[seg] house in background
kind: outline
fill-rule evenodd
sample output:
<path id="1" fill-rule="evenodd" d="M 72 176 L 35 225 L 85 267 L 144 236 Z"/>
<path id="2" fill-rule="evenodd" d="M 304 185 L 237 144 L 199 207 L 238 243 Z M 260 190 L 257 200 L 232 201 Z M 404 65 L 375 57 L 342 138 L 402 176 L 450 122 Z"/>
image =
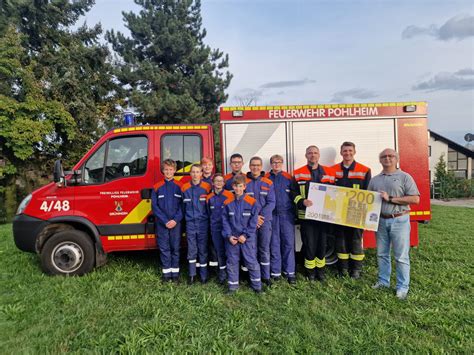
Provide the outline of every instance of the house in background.
<path id="1" fill-rule="evenodd" d="M 435 176 L 436 166 L 439 161 L 441 155 L 444 154 L 444 159 L 446 163 L 448 170 L 453 172 L 456 177 L 470 179 L 474 177 L 474 167 L 473 165 L 474 151 L 473 151 L 438 134 L 428 129 L 429 139 L 429 161 L 430 183 L 432 183 Z"/>

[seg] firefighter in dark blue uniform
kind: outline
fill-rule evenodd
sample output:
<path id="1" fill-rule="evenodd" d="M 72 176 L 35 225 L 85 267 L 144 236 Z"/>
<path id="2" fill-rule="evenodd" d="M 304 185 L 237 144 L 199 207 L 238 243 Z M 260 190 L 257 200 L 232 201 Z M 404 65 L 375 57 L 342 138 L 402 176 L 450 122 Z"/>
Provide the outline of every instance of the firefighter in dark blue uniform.
<path id="1" fill-rule="evenodd" d="M 196 270 L 199 266 L 200 281 L 205 284 L 208 279 L 207 267 L 208 259 L 208 241 L 209 221 L 206 203 L 206 198 L 212 187 L 207 183 L 201 181 L 202 173 L 202 168 L 200 164 L 193 164 L 191 168 L 191 181 L 183 185 L 182 189 L 184 212 L 186 224 L 186 232 L 188 248 L 189 276 L 189 285 L 195 282 Z"/>
<path id="2" fill-rule="evenodd" d="M 282 170 L 283 166 L 283 157 L 280 155 L 273 155 L 270 159 L 272 170 L 265 175 L 273 182 L 276 200 L 276 205 L 273 211 L 272 224 L 271 251 L 271 276 L 275 279 L 280 279 L 282 271 L 290 284 L 296 284 L 295 267 L 295 207 L 292 199 L 291 190 L 295 183 L 294 178 L 289 174 Z"/>
<path id="3" fill-rule="evenodd" d="M 244 175 L 240 174 L 235 177 L 233 183 L 234 197 L 227 199 L 224 203 L 224 209 L 222 217 L 223 228 L 222 233 L 225 243 L 227 262 L 227 266 L 229 293 L 233 293 L 239 288 L 239 266 L 241 260 L 249 272 L 250 278 L 250 286 L 255 292 L 260 293 L 262 287 L 260 271 L 260 266 L 257 260 L 257 250 L 256 231 L 258 219 L 258 213 L 256 200 L 248 195 L 245 195 L 246 179 Z"/>
<path id="4" fill-rule="evenodd" d="M 180 184 L 174 180 L 174 174 L 176 171 L 176 162 L 170 159 L 166 159 L 161 165 L 164 179 L 158 182 L 154 188 L 152 194 L 152 208 L 155 219 L 155 226 L 157 245 L 159 249 L 162 266 L 162 275 L 164 281 L 178 281 L 179 273 L 179 250 L 181 238 L 181 221 L 183 217 L 182 208 L 182 194 Z"/>
<path id="5" fill-rule="evenodd" d="M 298 218 L 301 222 L 301 234 L 303 245 L 302 249 L 304 256 L 304 264 L 309 281 L 316 280 L 323 281 L 325 277 L 324 272 L 326 262 L 325 258 L 327 245 L 327 235 L 330 227 L 328 223 L 305 218 L 306 208 L 312 206 L 313 202 L 308 199 L 310 183 L 334 184 L 335 180 L 335 172 L 329 167 L 323 166 L 319 164 L 320 153 L 318 147 L 313 145 L 306 148 L 306 154 L 307 164 L 295 170 L 294 175 L 296 181 L 296 185 L 292 192 L 294 195 L 294 202 L 296 205 Z"/>
<path id="6" fill-rule="evenodd" d="M 271 287 L 270 262 L 270 249 L 272 233 L 272 225 L 273 211 L 275 207 L 275 193 L 273 183 L 271 180 L 265 177 L 265 173 L 262 171 L 263 163 L 261 157 L 252 157 L 249 162 L 250 172 L 247 173 L 247 184 L 245 193 L 254 198 L 257 202 L 258 213 L 257 232 L 257 257 L 260 264 L 262 282 Z"/>
<path id="7" fill-rule="evenodd" d="M 225 282 L 227 273 L 226 270 L 226 265 L 225 242 L 222 236 L 222 215 L 224 206 L 224 202 L 228 199 L 233 199 L 233 194 L 229 191 L 223 189 L 224 183 L 224 179 L 222 174 L 216 173 L 213 178 L 213 188 L 211 192 L 207 197 L 207 203 L 208 213 L 210 217 L 210 225 L 211 235 L 217 256 L 219 272 L 218 273 L 218 277 L 219 283 L 223 284 Z"/>

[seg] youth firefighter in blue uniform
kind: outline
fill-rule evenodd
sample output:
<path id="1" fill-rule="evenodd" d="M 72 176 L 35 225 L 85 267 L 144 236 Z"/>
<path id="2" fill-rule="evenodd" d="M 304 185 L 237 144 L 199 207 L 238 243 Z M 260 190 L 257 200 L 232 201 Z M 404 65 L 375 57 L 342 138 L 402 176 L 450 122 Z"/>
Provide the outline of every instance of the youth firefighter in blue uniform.
<path id="1" fill-rule="evenodd" d="M 295 267 L 295 208 L 291 193 L 291 189 L 295 183 L 294 178 L 289 174 L 282 170 L 283 166 L 283 157 L 280 155 L 273 155 L 270 159 L 272 170 L 265 176 L 273 182 L 276 200 L 276 205 L 273 211 L 272 224 L 271 251 L 271 276 L 275 279 L 280 279 L 282 271 L 290 284 L 296 284 Z"/>
<path id="2" fill-rule="evenodd" d="M 186 225 L 186 230 L 188 249 L 189 275 L 189 284 L 194 284 L 196 273 L 196 268 L 199 267 L 200 279 L 201 283 L 206 283 L 208 279 L 207 265 L 208 261 L 208 236 L 209 222 L 206 203 L 206 198 L 212 187 L 207 183 L 201 181 L 202 173 L 202 167 L 198 164 L 193 164 L 190 171 L 191 181 L 183 185 L 182 189 L 184 210 Z"/>
<path id="3" fill-rule="evenodd" d="M 174 180 L 174 175 L 176 171 L 176 162 L 170 159 L 166 159 L 161 165 L 164 179 L 158 182 L 152 193 L 152 208 L 155 219 L 156 238 L 162 265 L 162 276 L 164 281 L 178 281 L 179 273 L 179 252 L 181 237 L 181 221 L 183 217 L 182 208 L 182 195 L 181 188 L 178 182 Z"/>
<path id="4" fill-rule="evenodd" d="M 203 169 L 202 181 L 206 182 L 212 186 L 213 182 L 214 163 L 212 159 L 208 157 L 203 157 L 201 160 L 201 165 Z M 216 250 L 214 246 L 213 238 L 209 238 L 208 243 L 208 252 L 209 266 L 211 271 L 218 266 L 218 259 L 216 254 Z M 212 235 L 210 233 L 210 229 L 208 235 Z"/>
<path id="5" fill-rule="evenodd" d="M 307 165 L 299 168 L 294 171 L 294 176 L 298 186 L 293 189 L 294 199 L 297 209 L 297 214 L 298 218 L 301 222 L 301 233 L 303 244 L 304 263 L 307 275 L 310 281 L 318 280 L 323 281 L 325 277 L 324 274 L 326 249 L 327 245 L 327 235 L 329 227 L 327 223 L 322 222 L 305 218 L 306 208 L 312 206 L 313 202 L 308 199 L 310 183 L 334 184 L 335 180 L 335 173 L 331 168 L 323 166 L 319 164 L 320 153 L 318 147 L 314 145 L 307 147 L 305 156 L 307 160 Z"/>
<path id="6" fill-rule="evenodd" d="M 210 227 L 212 240 L 216 251 L 219 269 L 218 276 L 219 283 L 223 284 L 225 282 L 227 274 L 226 269 L 226 263 L 225 242 L 222 236 L 222 215 L 224 206 L 224 202 L 228 199 L 233 199 L 233 194 L 229 191 L 223 189 L 224 185 L 224 179 L 222 174 L 216 173 L 213 178 L 213 188 L 211 192 L 207 197 L 207 201 L 208 213 L 210 217 Z"/>
<path id="7" fill-rule="evenodd" d="M 252 157 L 249 162 L 250 172 L 247 173 L 247 184 L 245 192 L 248 195 L 256 199 L 258 212 L 257 233 L 257 258 L 260 264 L 262 282 L 271 287 L 270 272 L 270 248 L 272 233 L 272 225 L 273 211 L 275 207 L 275 193 L 273 183 L 271 180 L 265 177 L 265 173 L 262 171 L 263 163 L 261 157 Z"/>
<path id="8" fill-rule="evenodd" d="M 227 262 L 228 283 L 229 289 L 228 293 L 232 294 L 239 288 L 239 267 L 241 259 L 249 271 L 250 277 L 250 286 L 255 292 L 260 293 L 262 286 L 260 272 L 260 268 L 257 257 L 256 231 L 258 219 L 258 214 L 256 200 L 250 196 L 243 194 L 246 187 L 246 179 L 244 175 L 236 175 L 233 182 L 234 197 L 227 199 L 224 203 L 224 209 L 222 217 L 223 228 L 222 233 L 225 243 Z"/>
<path id="9" fill-rule="evenodd" d="M 349 272 L 350 277 L 357 279 L 361 277 L 362 263 L 364 256 L 362 238 L 363 230 L 346 226 L 334 225 L 336 240 L 336 247 L 338 259 L 338 270 L 339 276 L 343 277 Z M 371 177 L 371 169 L 355 161 L 354 156 L 356 152 L 355 144 L 351 142 L 344 142 L 341 146 L 340 153 L 343 159 L 342 162 L 333 166 L 336 176 L 336 185 L 344 187 L 367 190 Z"/>

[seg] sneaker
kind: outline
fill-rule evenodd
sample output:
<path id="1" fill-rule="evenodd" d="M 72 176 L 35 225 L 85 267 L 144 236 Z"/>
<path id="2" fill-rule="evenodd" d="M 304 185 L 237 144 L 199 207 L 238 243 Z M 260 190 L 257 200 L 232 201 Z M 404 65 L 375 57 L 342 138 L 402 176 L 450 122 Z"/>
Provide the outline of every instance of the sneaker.
<path id="1" fill-rule="evenodd" d="M 291 285 L 296 285 L 296 277 L 288 277 L 288 283 Z"/>
<path id="2" fill-rule="evenodd" d="M 272 276 L 271 279 L 275 282 L 277 282 L 281 280 L 281 276 Z"/>
<path id="3" fill-rule="evenodd" d="M 406 300 L 406 299 L 408 295 L 408 291 L 402 290 L 397 290 L 396 293 L 396 297 L 400 300 Z"/>
<path id="4" fill-rule="evenodd" d="M 266 285 L 267 287 L 271 287 L 272 285 L 272 281 L 269 279 L 262 279 L 262 283 Z"/>
<path id="5" fill-rule="evenodd" d="M 372 289 L 387 289 L 390 287 L 386 285 L 379 281 L 377 281 L 372 287 Z"/>
<path id="6" fill-rule="evenodd" d="M 262 294 L 263 292 L 263 290 L 261 289 L 253 289 L 254 293 L 257 294 Z"/>

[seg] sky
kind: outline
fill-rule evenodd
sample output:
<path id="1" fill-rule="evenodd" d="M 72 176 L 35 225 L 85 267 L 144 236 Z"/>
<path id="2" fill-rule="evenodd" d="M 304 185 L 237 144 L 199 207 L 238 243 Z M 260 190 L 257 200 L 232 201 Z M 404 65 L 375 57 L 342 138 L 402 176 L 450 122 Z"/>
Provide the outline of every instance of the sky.
<path id="1" fill-rule="evenodd" d="M 234 75 L 227 92 L 229 98 L 224 106 L 234 106 L 253 100 L 252 105 L 287 105 L 335 103 L 428 101 L 430 129 L 462 145 L 466 144 L 463 137 L 467 133 L 474 133 L 474 1 L 440 0 L 395 1 L 375 0 L 366 1 L 346 0 L 314 1 L 306 0 L 202 0 L 201 13 L 207 34 L 205 43 L 228 54 L 230 59 L 229 71 Z M 131 0 L 96 0 L 96 4 L 83 20 L 90 26 L 100 22 L 104 30 L 112 29 L 129 34 L 122 17 L 122 11 L 138 12 L 140 8 Z"/>

